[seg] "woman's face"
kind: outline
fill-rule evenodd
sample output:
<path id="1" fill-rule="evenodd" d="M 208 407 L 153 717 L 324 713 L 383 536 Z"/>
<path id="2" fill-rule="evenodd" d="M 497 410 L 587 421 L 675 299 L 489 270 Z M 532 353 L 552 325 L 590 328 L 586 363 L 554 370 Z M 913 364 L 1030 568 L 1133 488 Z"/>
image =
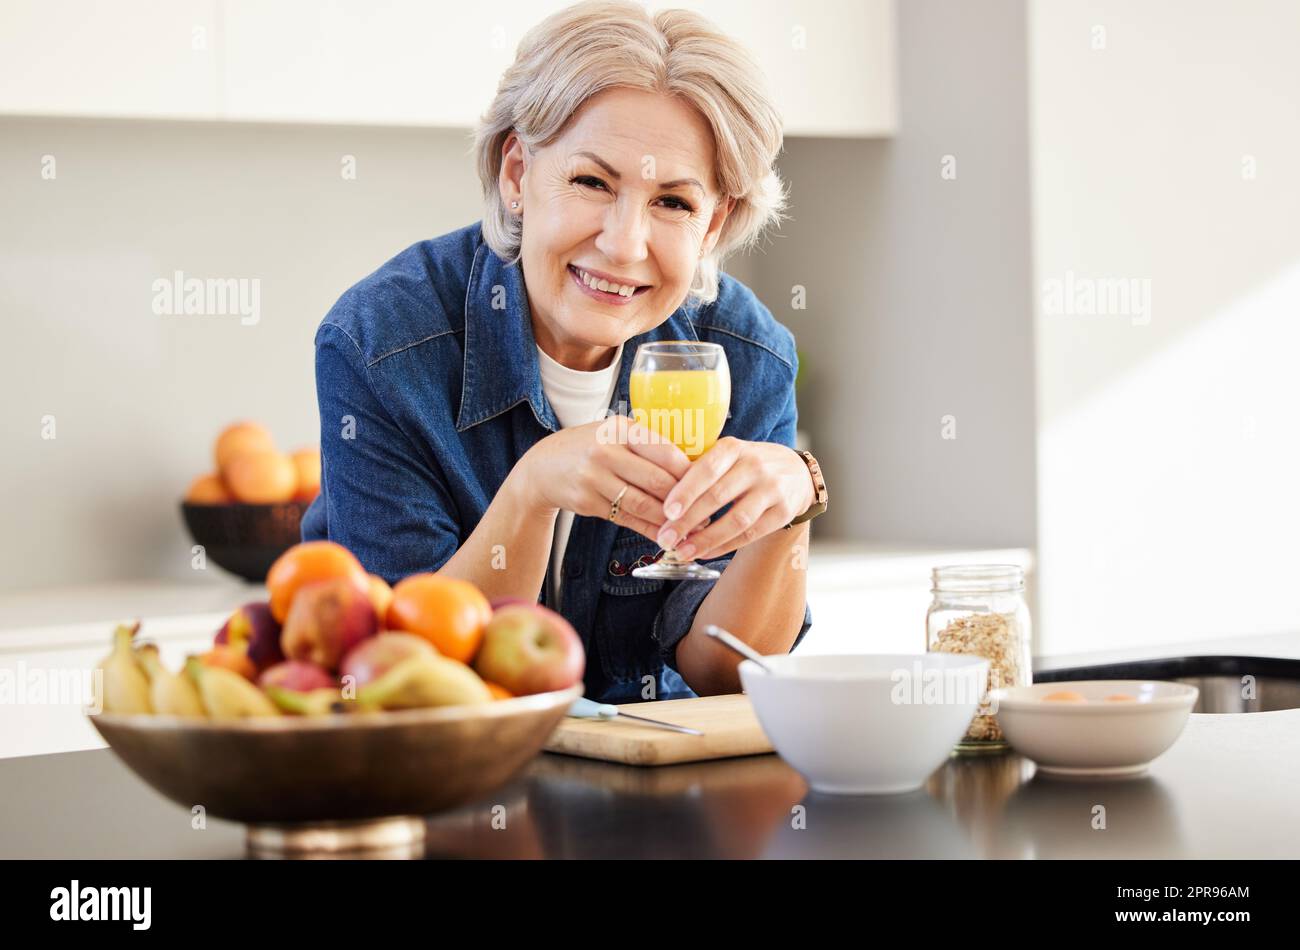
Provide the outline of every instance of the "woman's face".
<path id="1" fill-rule="evenodd" d="M 507 205 L 517 199 L 522 217 L 522 265 L 537 342 L 554 359 L 573 368 L 589 370 L 605 367 L 619 344 L 660 324 L 684 302 L 701 255 L 713 249 L 732 202 L 719 200 L 713 173 L 714 143 L 710 127 L 701 115 L 682 101 L 638 90 L 612 88 L 590 98 L 576 113 L 562 136 L 529 156 L 512 134 L 505 144 L 500 186 Z M 585 286 L 601 278 L 637 289 L 631 294 Z"/>

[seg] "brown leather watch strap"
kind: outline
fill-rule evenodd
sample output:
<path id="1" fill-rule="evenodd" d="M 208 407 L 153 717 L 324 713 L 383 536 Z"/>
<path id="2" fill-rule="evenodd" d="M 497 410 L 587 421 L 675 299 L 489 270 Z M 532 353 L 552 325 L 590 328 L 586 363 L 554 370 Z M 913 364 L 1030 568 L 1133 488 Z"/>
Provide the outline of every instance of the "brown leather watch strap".
<path id="1" fill-rule="evenodd" d="M 804 512 L 793 519 L 785 528 L 789 529 L 795 525 L 811 520 L 826 511 L 828 499 L 827 487 L 818 462 L 812 454 L 805 450 L 795 450 L 803 458 L 807 466 L 814 485 L 815 493 L 814 503 Z"/>

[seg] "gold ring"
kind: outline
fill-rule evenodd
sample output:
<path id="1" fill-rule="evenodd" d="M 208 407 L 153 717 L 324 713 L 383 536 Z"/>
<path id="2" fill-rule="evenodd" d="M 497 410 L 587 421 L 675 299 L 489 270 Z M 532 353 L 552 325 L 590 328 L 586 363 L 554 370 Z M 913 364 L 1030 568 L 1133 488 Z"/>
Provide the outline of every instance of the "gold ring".
<path id="1" fill-rule="evenodd" d="M 611 504 L 609 519 L 611 522 L 615 521 L 620 510 L 621 501 L 631 485 L 625 485 L 615 498 Z"/>

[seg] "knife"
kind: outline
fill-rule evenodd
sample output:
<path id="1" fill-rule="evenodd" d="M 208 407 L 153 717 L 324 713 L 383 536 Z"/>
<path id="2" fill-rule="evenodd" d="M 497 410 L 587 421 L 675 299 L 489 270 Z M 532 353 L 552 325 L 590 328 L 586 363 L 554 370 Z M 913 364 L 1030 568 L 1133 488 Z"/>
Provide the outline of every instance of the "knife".
<path id="1" fill-rule="evenodd" d="M 607 720 L 618 718 L 631 720 L 644 724 L 691 735 L 703 736 L 701 731 L 691 728 L 622 712 L 614 705 L 597 703 L 584 697 L 575 701 L 567 712 L 568 717 Z"/>

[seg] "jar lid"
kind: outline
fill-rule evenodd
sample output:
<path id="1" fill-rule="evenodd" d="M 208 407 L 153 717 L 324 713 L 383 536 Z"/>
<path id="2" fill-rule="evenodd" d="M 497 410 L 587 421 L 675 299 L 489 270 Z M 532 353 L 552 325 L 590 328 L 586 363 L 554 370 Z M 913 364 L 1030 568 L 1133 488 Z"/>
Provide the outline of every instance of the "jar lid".
<path id="1" fill-rule="evenodd" d="M 1024 570 L 1017 565 L 1001 564 L 981 565 L 955 565 L 932 568 L 932 592 L 987 592 L 1020 591 L 1024 589 Z"/>

